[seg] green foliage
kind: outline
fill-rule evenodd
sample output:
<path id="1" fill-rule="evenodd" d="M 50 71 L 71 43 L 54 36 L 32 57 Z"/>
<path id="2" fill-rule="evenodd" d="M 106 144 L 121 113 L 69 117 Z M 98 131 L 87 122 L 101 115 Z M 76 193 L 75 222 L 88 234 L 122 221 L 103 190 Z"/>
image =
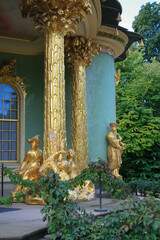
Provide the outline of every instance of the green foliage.
<path id="1" fill-rule="evenodd" d="M 17 194 L 13 197 L 4 198 L 0 198 L 0 203 L 3 203 L 8 206 L 12 204 L 13 199 L 16 199 L 16 201 L 21 201 L 19 200 L 25 199 L 26 196 L 30 195 L 33 197 L 37 196 L 37 195 L 43 199 L 45 204 L 41 212 L 44 216 L 42 221 L 47 221 L 48 233 L 52 234 L 51 235 L 51 239 L 57 239 L 57 236 L 62 236 L 61 239 L 70 240 L 83 239 L 83 236 L 87 235 L 89 232 L 88 228 L 92 223 L 94 216 L 90 214 L 88 214 L 82 209 L 72 201 L 69 198 L 69 189 L 72 189 L 72 187 L 68 181 L 61 181 L 59 175 L 55 173 L 51 170 L 47 170 L 43 175 L 37 182 L 25 181 L 17 174 L 6 168 L 5 167 L 4 173 L 9 175 L 11 182 L 15 184 L 19 184 L 26 189 Z"/>
<path id="2" fill-rule="evenodd" d="M 107 240 L 144 239 L 144 240 L 153 239 L 158 240 L 160 236 L 160 223 L 159 219 L 160 209 L 160 202 L 151 198 L 140 200 L 129 199 L 123 203 L 119 210 L 110 213 L 104 217 L 95 218 L 92 214 L 88 214 L 69 199 L 69 192 L 68 190 L 73 188 L 68 181 L 61 181 L 59 175 L 50 170 L 46 171 L 39 181 L 35 182 L 25 181 L 17 174 L 12 172 L 8 169 L 5 169 L 5 174 L 9 174 L 9 176 L 15 184 L 19 183 L 27 189 L 27 191 L 23 192 L 21 196 L 26 196 L 26 194 L 38 195 L 43 198 L 45 204 L 41 212 L 44 216 L 42 220 L 47 221 L 48 231 L 51 235 L 51 239 L 56 240 L 58 236 L 65 240 L 97 240 L 95 239 L 103 240 L 103 239 Z M 108 165 L 101 161 L 97 163 L 92 163 L 90 167 L 91 176 L 96 178 L 98 180 L 99 175 L 108 179 L 110 175 Z M 7 199 L 0 199 L 0 201 L 8 204 Z M 84 171 L 84 174 L 80 175 L 84 178 L 84 176 L 87 172 Z M 79 178 L 79 183 L 82 183 Z M 18 194 L 15 198 L 19 197 Z"/>
<path id="3" fill-rule="evenodd" d="M 116 94 L 117 110 L 117 122 L 119 123 L 119 127 L 118 131 L 126 144 L 126 149 L 123 154 L 123 163 L 120 172 L 123 176 L 125 180 L 132 180 L 140 178 L 144 180 L 148 179 L 159 179 L 160 175 L 159 169 L 160 167 L 160 118 L 160 80 L 159 82 L 160 74 L 160 64 L 153 58 L 151 63 L 144 62 L 142 53 L 137 48 L 125 61 L 125 68 L 122 68 L 118 62 L 115 68 L 121 68 L 121 77 L 120 83 L 117 88 Z"/>
<path id="4" fill-rule="evenodd" d="M 142 196 L 152 195 L 157 197 L 160 196 L 160 181 L 147 181 L 136 180 L 132 181 L 128 183 L 132 194 L 134 193 L 134 194 L 138 195 L 138 192 Z"/>
<path id="5" fill-rule="evenodd" d="M 157 60 L 160 61 L 159 55 L 160 49 L 160 3 L 155 3 L 157 2 L 149 3 L 150 2 L 147 3 L 141 7 L 141 9 L 138 15 L 133 23 L 133 29 L 144 37 L 144 57 L 145 59 L 150 61 L 152 57 L 156 57 Z"/>
<path id="6" fill-rule="evenodd" d="M 92 227 L 92 231 L 90 233 L 85 239 L 88 240 L 93 240 L 97 239 L 102 240 L 131 240 L 129 239 L 136 240 L 160 240 L 160 221 L 159 217 L 160 213 L 160 202 L 152 198 L 146 198 L 148 199 L 140 200 L 134 199 L 130 199 L 124 202 L 119 210 L 112 213 L 104 217 L 101 217 L 97 219 Z"/>
<path id="7" fill-rule="evenodd" d="M 84 182 L 88 180 L 92 181 L 93 184 L 96 185 L 99 183 L 99 177 L 101 174 L 101 178 L 103 186 L 107 190 L 111 197 L 118 199 L 126 199 L 127 197 L 130 193 L 130 191 L 127 184 L 123 181 L 119 179 L 118 179 L 111 173 L 109 165 L 104 161 L 102 160 L 97 161 L 99 162 L 91 162 L 88 164 L 88 168 L 84 169 L 80 175 L 79 175 L 75 178 L 70 181 L 71 184 L 74 188 L 78 186 L 78 185 L 83 186 Z"/>

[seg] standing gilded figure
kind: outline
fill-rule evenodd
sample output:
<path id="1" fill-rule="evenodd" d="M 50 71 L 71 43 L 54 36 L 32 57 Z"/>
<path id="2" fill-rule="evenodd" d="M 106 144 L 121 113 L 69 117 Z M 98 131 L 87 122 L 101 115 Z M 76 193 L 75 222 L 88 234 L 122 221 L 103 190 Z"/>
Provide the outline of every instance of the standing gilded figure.
<path id="1" fill-rule="evenodd" d="M 123 150 L 124 150 L 126 146 L 127 145 L 123 143 L 122 140 L 121 136 L 117 133 L 117 123 L 110 123 L 111 131 L 107 134 L 108 144 L 109 142 L 108 151 L 109 165 L 111 169 L 111 171 L 116 177 L 121 178 L 122 178 L 119 174 L 119 170 L 122 163 L 122 158 L 121 158 Z"/>

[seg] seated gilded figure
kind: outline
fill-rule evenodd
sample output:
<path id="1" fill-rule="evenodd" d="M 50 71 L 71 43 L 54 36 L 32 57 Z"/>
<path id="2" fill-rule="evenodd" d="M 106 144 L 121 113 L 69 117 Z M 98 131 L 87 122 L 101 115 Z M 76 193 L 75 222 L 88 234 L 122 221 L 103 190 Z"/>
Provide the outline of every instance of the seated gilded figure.
<path id="1" fill-rule="evenodd" d="M 39 170 L 42 174 L 42 172 L 48 170 L 46 169 L 51 169 L 55 172 L 58 173 L 61 178 L 62 181 L 65 181 L 76 177 L 77 175 L 76 165 L 75 164 L 73 160 L 75 153 L 72 149 L 70 149 L 66 151 L 62 150 L 59 150 L 58 152 L 46 159 L 40 168 Z M 86 181 L 85 184 L 81 190 L 81 187 L 79 186 L 73 191 L 69 190 L 70 198 L 75 201 L 84 201 L 93 200 L 94 198 L 94 193 L 95 193 L 93 184 L 89 181 Z"/>
<path id="2" fill-rule="evenodd" d="M 42 152 L 39 148 L 39 147 L 41 143 L 39 139 L 38 140 L 39 136 L 37 135 L 32 138 L 27 140 L 31 145 L 31 149 L 27 152 L 22 164 L 21 165 L 19 169 L 16 172 L 21 175 L 23 180 L 37 181 L 41 176 L 39 169 L 43 162 L 43 157 Z M 22 186 L 17 186 L 11 193 L 12 196 L 16 195 L 15 194 L 23 189 Z M 34 200 L 30 198 L 31 204 L 34 203 Z"/>
<path id="3" fill-rule="evenodd" d="M 109 165 L 111 169 L 111 171 L 116 177 L 121 178 L 122 178 L 119 174 L 119 170 L 122 163 L 122 158 L 121 158 L 123 150 L 124 150 L 126 146 L 127 145 L 123 143 L 122 140 L 121 136 L 117 133 L 117 123 L 110 123 L 111 131 L 107 134 L 108 144 L 109 142 L 108 151 Z"/>
<path id="4" fill-rule="evenodd" d="M 74 152 L 72 149 L 69 149 L 67 152 L 63 150 L 61 150 L 57 152 L 53 155 L 52 155 L 45 161 L 44 162 L 40 168 L 39 170 L 42 174 L 42 172 L 48 170 L 46 169 L 51 169 L 55 172 L 58 173 L 62 180 L 63 181 L 68 180 L 76 176 L 75 171 L 76 167 L 72 159 L 75 153 Z"/>

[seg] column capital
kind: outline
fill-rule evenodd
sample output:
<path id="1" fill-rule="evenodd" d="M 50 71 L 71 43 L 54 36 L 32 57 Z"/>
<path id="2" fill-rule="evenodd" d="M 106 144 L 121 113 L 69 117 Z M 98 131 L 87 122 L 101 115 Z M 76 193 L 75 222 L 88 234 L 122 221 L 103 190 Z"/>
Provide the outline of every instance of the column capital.
<path id="1" fill-rule="evenodd" d="M 59 33 L 63 33 L 64 35 L 75 31 L 80 20 L 82 22 L 86 14 L 88 15 L 92 13 L 91 8 L 91 4 L 90 6 L 89 0 L 21 0 L 19 7 L 20 7 L 21 13 L 24 18 L 28 16 L 31 18 L 34 23 L 35 29 L 38 31 L 44 31 L 45 28 L 48 28 L 55 32 Z"/>
<path id="2" fill-rule="evenodd" d="M 95 55 L 99 53 L 100 49 L 100 46 L 92 41 L 91 39 L 87 39 L 83 37 L 79 36 L 77 37 L 69 37 L 65 39 L 65 43 L 66 59 L 67 62 L 72 65 L 81 65 L 86 67 L 91 65 L 92 61 L 91 57 L 95 57 Z"/>

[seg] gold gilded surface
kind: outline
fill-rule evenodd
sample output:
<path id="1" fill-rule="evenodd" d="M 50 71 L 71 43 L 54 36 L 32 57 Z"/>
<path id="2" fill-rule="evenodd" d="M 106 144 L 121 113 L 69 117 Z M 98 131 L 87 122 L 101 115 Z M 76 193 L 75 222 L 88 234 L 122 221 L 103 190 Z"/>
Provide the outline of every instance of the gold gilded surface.
<path id="1" fill-rule="evenodd" d="M 117 123 L 110 123 L 111 131 L 107 134 L 108 144 L 109 142 L 108 151 L 109 165 L 111 169 L 111 171 L 116 177 L 121 178 L 122 178 L 119 174 L 119 170 L 122 163 L 122 159 L 121 158 L 123 151 L 126 147 L 126 144 L 123 143 L 122 140 L 121 136 L 117 133 Z"/>
<path id="2" fill-rule="evenodd" d="M 65 34 L 69 32 L 74 32 L 74 30 L 76 30 L 78 23 L 83 20 L 86 14 L 90 14 L 92 13 L 91 8 L 91 4 L 90 6 L 89 0 L 21 0 L 19 6 L 23 17 L 25 17 L 29 16 L 32 20 L 37 31 L 42 31 L 47 28 L 51 28 L 53 32 L 61 33 Z"/>
<path id="3" fill-rule="evenodd" d="M 92 56 L 93 58 L 96 53 L 97 55 L 100 48 L 98 45 L 89 40 L 82 37 L 76 37 L 72 38 L 67 38 L 65 42 L 66 55 L 66 59 L 68 63 L 72 66 L 72 148 L 75 152 L 75 158 L 74 156 L 75 163 L 77 167 L 77 174 L 80 174 L 82 170 L 88 166 L 88 143 L 87 122 L 87 118 L 86 95 L 86 74 L 85 67 L 90 65 L 92 61 Z"/>
<path id="4" fill-rule="evenodd" d="M 87 116 L 86 95 L 86 75 L 85 66 L 75 65 L 73 66 L 72 83 L 72 148 L 74 149 L 75 153 L 75 163 L 77 167 L 77 173 L 80 174 L 84 168 L 85 169 L 88 165 L 88 142 L 87 121 Z"/>
<path id="5" fill-rule="evenodd" d="M 66 151 L 66 123 L 65 102 L 65 85 L 64 70 L 65 72 L 64 65 L 64 36 L 61 34 L 57 34 L 47 29 L 45 31 L 45 79 L 44 102 L 44 146 L 43 153 L 44 161 L 59 151 L 63 150 Z"/>
<path id="6" fill-rule="evenodd" d="M 75 152 L 71 149 L 70 149 L 66 151 L 59 151 L 53 155 L 48 158 L 42 165 L 39 170 L 42 174 L 42 172 L 48 170 L 46 169 L 51 169 L 55 172 L 58 173 L 62 181 L 68 181 L 68 180 L 76 177 L 77 175 L 77 168 L 75 164 L 73 159 Z M 70 199 L 71 199 L 74 201 L 89 201 L 94 199 L 94 196 L 95 192 L 93 184 L 92 185 L 91 181 L 86 181 L 82 189 L 79 185 L 74 191 L 69 190 Z"/>
<path id="7" fill-rule="evenodd" d="M 27 86 L 28 88 L 28 85 L 25 85 L 22 78 L 17 77 L 15 73 L 11 71 L 15 68 L 16 64 L 16 59 L 12 59 L 9 63 L 4 65 L 0 67 L 0 82 L 3 83 L 12 83 L 18 85 L 21 89 L 24 95 L 25 98 L 26 96 L 26 92 L 25 90 Z"/>
<path id="8" fill-rule="evenodd" d="M 38 135 L 29 140 L 28 138 L 28 142 L 31 144 L 31 148 L 27 153 L 20 167 L 17 171 L 17 173 L 21 175 L 23 180 L 37 181 L 41 176 L 41 174 L 39 171 L 40 166 L 42 165 L 43 161 L 42 151 L 39 148 L 39 147 L 41 143 L 38 138 L 39 137 Z M 32 197 L 28 195 L 26 195 L 26 199 L 21 201 L 28 203 L 29 204 L 43 204 L 43 200 L 38 197 L 32 198 Z M 19 185 L 11 192 L 12 197 L 13 196 L 17 193 L 22 190 L 26 191 L 26 194 L 27 194 L 27 188 L 25 188 Z"/>
<path id="9" fill-rule="evenodd" d="M 93 42 L 92 41 L 91 39 L 87 39 L 83 37 L 71 37 L 65 39 L 65 45 L 66 55 L 65 53 L 66 61 L 71 65 L 77 65 L 84 66 L 86 67 L 91 65 L 92 61 L 92 57 L 93 57 L 97 54 L 98 54 L 101 49 L 99 45 Z"/>

